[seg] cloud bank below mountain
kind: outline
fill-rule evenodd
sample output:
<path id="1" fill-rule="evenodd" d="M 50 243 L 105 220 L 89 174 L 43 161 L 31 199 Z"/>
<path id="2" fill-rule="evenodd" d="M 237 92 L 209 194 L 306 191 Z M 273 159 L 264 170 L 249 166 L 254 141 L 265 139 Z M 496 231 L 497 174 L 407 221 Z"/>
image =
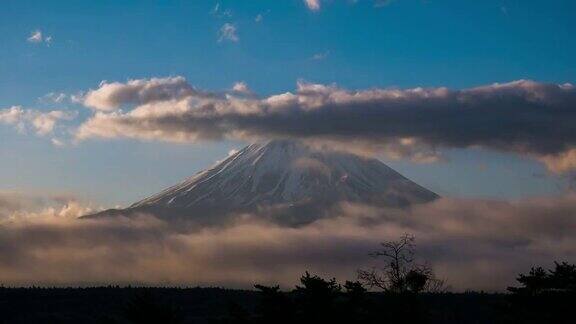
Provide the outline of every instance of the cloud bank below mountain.
<path id="1" fill-rule="evenodd" d="M 280 283 L 285 287 L 293 286 L 301 272 L 308 271 L 341 279 L 353 279 L 357 268 L 376 265 L 367 253 L 375 249 L 380 241 L 395 239 L 404 233 L 413 233 L 417 238 L 419 256 L 429 261 L 440 277 L 446 278 L 454 290 L 475 289 L 501 290 L 513 283 L 516 273 L 527 271 L 531 265 L 549 265 L 555 260 L 575 261 L 576 197 L 572 195 L 516 201 L 496 201 L 443 199 L 407 210 L 382 209 L 363 205 L 342 204 L 333 210 L 333 218 L 319 220 L 303 227 L 284 227 L 264 222 L 253 215 L 243 215 L 225 225 L 198 229 L 175 226 L 144 215 L 136 219 L 119 218 L 94 220 L 78 220 L 73 216 L 86 212 L 81 208 L 71 209 L 70 204 L 64 204 L 69 213 L 51 212 L 25 213 L 27 200 L 4 194 L 0 200 L 0 208 L 29 217 L 4 217 L 0 230 L 0 282 L 6 285 L 83 285 L 116 283 L 123 284 L 169 285 L 217 285 L 249 288 L 254 283 Z"/>

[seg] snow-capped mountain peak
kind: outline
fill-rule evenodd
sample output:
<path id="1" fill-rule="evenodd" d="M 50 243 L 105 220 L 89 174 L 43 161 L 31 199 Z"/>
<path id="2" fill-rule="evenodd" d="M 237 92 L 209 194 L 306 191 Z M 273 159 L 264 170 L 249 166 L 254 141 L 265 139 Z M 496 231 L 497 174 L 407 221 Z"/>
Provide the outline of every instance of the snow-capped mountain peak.
<path id="1" fill-rule="evenodd" d="M 131 207 L 158 206 L 185 208 L 201 205 L 219 208 L 225 206 L 230 209 L 255 207 L 261 205 L 284 203 L 296 204 L 303 201 L 316 200 L 326 201 L 337 200 L 363 201 L 378 196 L 393 205 L 402 205 L 434 199 L 436 195 L 412 182 L 376 159 L 371 159 L 345 153 L 313 149 L 299 142 L 286 140 L 275 140 L 264 143 L 252 144 L 237 152 L 213 167 L 197 174 L 183 182 L 147 199 L 136 203 Z"/>
<path id="2" fill-rule="evenodd" d="M 182 182 L 159 193 L 136 203 L 124 210 L 100 213 L 103 215 L 113 215 L 121 213 L 147 212 L 166 219 L 174 218 L 205 219 L 210 218 L 219 219 L 225 214 L 256 211 L 277 206 L 296 210 L 303 206 L 314 206 L 315 213 L 344 201 L 366 203 L 390 207 L 401 207 L 433 200 L 438 196 L 401 175 L 378 160 L 341 152 L 312 148 L 300 142 L 289 140 L 274 140 L 269 142 L 252 144 L 235 153 L 208 169 L 200 172 Z M 303 222 L 300 214 L 298 222 Z M 306 216 L 306 221 L 310 221 L 310 216 Z"/>

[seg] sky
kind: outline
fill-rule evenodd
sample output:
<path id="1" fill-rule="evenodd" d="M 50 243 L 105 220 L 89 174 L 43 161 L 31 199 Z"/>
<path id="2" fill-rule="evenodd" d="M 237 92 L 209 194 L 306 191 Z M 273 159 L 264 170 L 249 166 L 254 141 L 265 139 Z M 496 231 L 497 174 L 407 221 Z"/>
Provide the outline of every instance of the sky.
<path id="1" fill-rule="evenodd" d="M 576 81 L 576 43 L 572 41 L 576 26 L 573 17 L 576 7 L 574 1 L 520 1 L 504 0 L 478 1 L 406 0 L 384 1 L 359 0 L 277 1 L 7 1 L 0 4 L 0 110 L 6 114 L 0 123 L 0 191 L 71 194 L 100 206 L 125 206 L 177 182 L 210 165 L 254 139 L 227 133 L 223 136 L 202 135 L 184 141 L 138 134 L 125 136 L 126 130 L 119 130 L 115 136 L 101 136 L 110 130 L 93 121 L 88 135 L 78 140 L 78 129 L 98 113 L 111 113 L 105 105 L 123 108 L 125 112 L 147 102 L 130 99 L 118 102 L 101 96 L 88 103 L 88 94 L 115 82 L 125 86 L 132 80 L 184 78 L 179 91 L 191 87 L 203 93 L 263 99 L 288 92 L 293 93 L 315 84 L 364 94 L 371 89 L 437 89 L 444 87 L 456 91 L 523 80 L 566 87 Z M 570 168 L 555 168 L 546 163 L 548 149 L 518 149 L 544 145 L 522 142 L 508 146 L 475 139 L 462 144 L 445 138 L 425 145 L 438 146 L 443 156 L 426 162 L 376 149 L 370 151 L 404 175 L 443 196 L 503 199 L 559 195 L 570 188 Z M 7 114 L 12 107 L 21 107 L 22 111 L 12 111 L 12 118 Z M 485 121 L 499 127 L 497 119 Z M 332 136 L 327 128 L 321 135 Z M 570 152 L 554 149 L 553 154 Z M 530 84 L 518 86 L 528 90 Z"/>

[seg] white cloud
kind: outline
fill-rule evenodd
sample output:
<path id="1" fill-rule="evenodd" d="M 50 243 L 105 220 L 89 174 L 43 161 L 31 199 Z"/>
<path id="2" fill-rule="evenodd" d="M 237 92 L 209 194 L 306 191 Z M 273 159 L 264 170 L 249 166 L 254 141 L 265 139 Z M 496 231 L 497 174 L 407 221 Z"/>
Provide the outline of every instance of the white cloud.
<path id="1" fill-rule="evenodd" d="M 220 3 L 218 1 L 211 12 L 212 15 L 218 18 L 228 18 L 232 17 L 232 11 L 229 9 L 223 9 Z"/>
<path id="2" fill-rule="evenodd" d="M 0 122 L 7 124 L 16 124 L 20 122 L 24 115 L 24 110 L 19 106 L 13 106 L 13 107 L 5 109 L 0 110 Z"/>
<path id="3" fill-rule="evenodd" d="M 35 219 L 40 219 L 45 220 L 57 217 L 76 218 L 95 210 L 85 205 L 81 204 L 77 198 L 67 194 L 52 195 L 42 194 L 27 194 L 15 192 L 0 191 L 0 226 L 3 226 L 10 222 L 17 221 L 25 221 Z"/>
<path id="4" fill-rule="evenodd" d="M 35 43 L 39 43 L 43 41 L 43 36 L 41 31 L 39 30 L 35 30 L 37 31 L 33 31 L 27 40 L 30 42 Z"/>
<path id="5" fill-rule="evenodd" d="M 51 92 L 39 98 L 40 102 L 58 103 L 62 103 L 67 100 L 69 96 L 67 94 L 63 93 L 61 93 Z"/>
<path id="6" fill-rule="evenodd" d="M 320 10 L 322 5 L 321 4 L 322 0 L 303 0 L 307 8 L 312 11 L 318 11 Z M 374 8 L 378 8 L 385 7 L 389 5 L 395 1 L 396 0 L 372 0 Z M 357 4 L 360 0 L 349 0 L 348 2 L 353 5 Z"/>
<path id="7" fill-rule="evenodd" d="M 146 80 L 130 80 L 126 83 L 114 82 L 109 83 L 105 81 L 101 82 L 98 89 L 94 90 L 90 90 L 82 97 L 77 97 L 85 106 L 102 111 L 112 111 L 117 109 L 123 104 L 140 104 L 158 101 L 175 100 L 193 95 L 200 96 L 202 95 L 188 84 L 183 77 L 168 77 L 166 78 L 153 78 Z"/>
<path id="8" fill-rule="evenodd" d="M 326 52 L 317 53 L 312 56 L 312 60 L 317 60 L 317 61 L 326 59 L 329 56 L 330 52 L 328 51 L 324 51 Z"/>
<path id="9" fill-rule="evenodd" d="M 262 22 L 265 16 L 270 13 L 270 10 L 265 10 L 267 11 L 257 14 L 254 20 L 257 24 L 258 23 Z"/>
<path id="10" fill-rule="evenodd" d="M 252 92 L 248 86 L 246 82 L 240 81 L 235 83 L 234 84 L 232 88 L 233 91 L 242 94 L 251 94 Z"/>
<path id="11" fill-rule="evenodd" d="M 51 141 L 52 144 L 57 147 L 62 147 L 66 145 L 66 144 L 62 139 L 56 138 L 52 138 Z"/>
<path id="12" fill-rule="evenodd" d="M 0 123 L 2 123 L 15 126 L 20 132 L 25 132 L 27 128 L 32 128 L 36 134 L 42 136 L 50 134 L 53 132 L 58 122 L 64 120 L 70 120 L 76 117 L 76 112 L 68 112 L 57 110 L 47 112 L 43 112 L 32 109 L 25 109 L 20 106 L 14 106 L 12 107 L 0 110 Z"/>
<path id="13" fill-rule="evenodd" d="M 218 42 L 221 42 L 226 40 L 229 41 L 234 42 L 238 42 L 239 38 L 237 34 L 237 31 L 236 26 L 230 23 L 225 23 L 220 29 L 218 33 Z"/>
<path id="14" fill-rule="evenodd" d="M 311 11 L 316 11 L 320 10 L 321 6 L 321 1 L 319 0 L 304 0 L 304 2 L 308 9 L 313 10 Z"/>
<path id="15" fill-rule="evenodd" d="M 52 40 L 52 36 L 44 36 L 43 32 L 40 30 L 34 30 L 36 31 L 32 31 L 30 35 L 27 39 L 28 42 L 35 43 L 45 43 L 49 46 L 51 44 Z"/>
<path id="16" fill-rule="evenodd" d="M 47 113 L 37 113 L 32 117 L 31 121 L 38 135 L 47 135 L 53 131 L 57 121 L 62 120 L 67 120 L 71 119 L 75 115 L 61 111 L 52 111 Z"/>

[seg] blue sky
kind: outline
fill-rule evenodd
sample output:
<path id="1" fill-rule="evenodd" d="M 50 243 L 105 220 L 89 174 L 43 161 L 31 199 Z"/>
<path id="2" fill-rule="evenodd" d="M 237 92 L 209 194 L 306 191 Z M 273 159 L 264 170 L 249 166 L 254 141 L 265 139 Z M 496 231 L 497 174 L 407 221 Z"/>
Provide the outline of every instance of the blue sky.
<path id="1" fill-rule="evenodd" d="M 70 102 L 51 103 L 38 99 L 49 93 L 73 94 L 96 88 L 102 80 L 124 82 L 128 80 L 181 75 L 197 88 L 212 91 L 229 90 L 235 82 L 245 81 L 256 94 L 266 96 L 295 90 L 297 80 L 337 85 L 348 89 L 434 87 L 444 86 L 459 89 L 523 79 L 559 84 L 576 82 L 576 43 L 572 39 L 576 31 L 574 1 L 482 1 L 396 0 L 377 7 L 374 1 L 321 1 L 319 10 L 310 10 L 302 0 L 272 1 L 3 1 L 0 8 L 0 109 L 18 105 L 43 111 L 55 109 L 79 111 L 80 119 L 90 114 L 90 110 Z M 230 150 L 244 145 L 242 141 L 178 144 L 123 139 L 86 141 L 74 146 L 54 147 L 46 137 L 16 131 L 13 126 L 0 124 L 0 190 L 21 191 L 67 192 L 104 205 L 126 204 L 170 185 L 218 160 Z M 398 171 L 443 195 L 503 198 L 556 194 L 565 190 L 566 180 L 551 173 L 541 164 L 527 157 L 481 149 L 454 149 L 447 152 L 448 161 L 430 164 L 417 164 L 406 161 L 386 161 Z M 234 27 L 234 37 L 220 39 L 219 31 L 227 24 Z M 42 42 L 32 42 L 27 40 L 37 30 L 42 32 Z"/>

